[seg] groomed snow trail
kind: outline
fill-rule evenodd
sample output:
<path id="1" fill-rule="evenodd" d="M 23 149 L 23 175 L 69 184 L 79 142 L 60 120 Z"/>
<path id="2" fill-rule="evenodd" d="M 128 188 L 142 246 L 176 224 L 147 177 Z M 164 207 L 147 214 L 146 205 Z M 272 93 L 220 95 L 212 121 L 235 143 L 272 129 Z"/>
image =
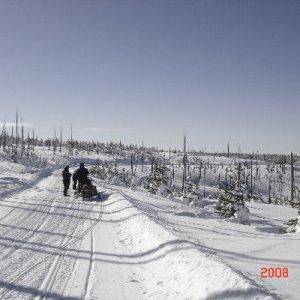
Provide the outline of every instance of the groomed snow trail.
<path id="1" fill-rule="evenodd" d="M 13 197 L 1 202 L 0 237 L 0 288 L 0 299 L 43 297 L 58 298 L 65 293 L 75 263 L 78 258 L 78 253 L 82 239 L 90 233 L 92 227 L 100 221 L 102 213 L 102 203 L 89 203 L 76 200 L 71 197 L 61 197 L 61 183 L 60 172 L 57 172 L 42 180 L 35 186 Z M 93 214 L 93 220 L 91 216 L 91 210 Z"/>
<path id="2" fill-rule="evenodd" d="M 144 299 L 275 299 L 271 295 L 263 290 L 216 259 L 202 252 L 193 244 L 185 240 L 181 240 L 150 219 L 131 204 L 125 196 L 107 186 L 107 192 L 112 194 L 104 201 L 85 202 L 80 199 L 62 196 L 60 171 L 56 171 L 31 188 L 14 196 L 1 201 L 0 224 L 0 299 Z"/>

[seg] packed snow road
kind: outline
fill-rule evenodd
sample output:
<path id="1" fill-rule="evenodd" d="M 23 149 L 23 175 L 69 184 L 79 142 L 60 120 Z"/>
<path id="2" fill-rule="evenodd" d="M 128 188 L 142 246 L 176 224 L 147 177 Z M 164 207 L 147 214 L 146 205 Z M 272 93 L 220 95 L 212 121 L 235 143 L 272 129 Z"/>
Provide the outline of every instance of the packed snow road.
<path id="1" fill-rule="evenodd" d="M 22 192 L 1 201 L 0 220 L 0 299 L 141 299 L 145 298 L 162 299 L 270 299 L 276 298 L 227 266 L 217 259 L 203 253 L 192 243 L 177 237 L 153 221 L 130 203 L 126 197 L 107 186 L 106 191 L 109 196 L 103 201 L 83 201 L 72 196 L 63 198 L 62 192 L 60 171 L 56 171 L 33 186 Z"/>

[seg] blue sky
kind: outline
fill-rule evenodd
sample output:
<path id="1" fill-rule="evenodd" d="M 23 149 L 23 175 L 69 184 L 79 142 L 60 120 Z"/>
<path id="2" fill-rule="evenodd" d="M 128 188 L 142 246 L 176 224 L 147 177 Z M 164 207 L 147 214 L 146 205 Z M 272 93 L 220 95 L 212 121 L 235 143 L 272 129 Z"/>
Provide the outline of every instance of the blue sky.
<path id="1" fill-rule="evenodd" d="M 0 122 L 5 118 L 12 122 L 16 106 L 22 114 L 25 122 L 33 125 L 40 136 L 52 135 L 62 120 L 65 130 L 73 123 L 75 136 L 84 139 L 113 140 L 150 145 L 178 147 L 182 145 L 182 134 L 186 129 L 190 148 L 213 150 L 224 150 L 228 139 L 235 149 L 239 143 L 243 151 L 288 152 L 292 150 L 300 153 L 299 129 L 300 125 L 300 38 L 300 1 L 81 1 L 0 1 Z"/>

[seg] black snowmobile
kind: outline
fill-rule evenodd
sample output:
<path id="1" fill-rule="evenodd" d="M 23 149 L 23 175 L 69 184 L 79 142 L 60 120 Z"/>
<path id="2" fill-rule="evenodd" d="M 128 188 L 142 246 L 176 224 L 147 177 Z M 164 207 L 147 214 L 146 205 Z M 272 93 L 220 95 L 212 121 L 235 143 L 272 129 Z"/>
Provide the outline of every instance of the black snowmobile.
<path id="1" fill-rule="evenodd" d="M 81 196 L 83 200 L 90 200 L 93 198 L 98 197 L 96 198 L 101 198 L 101 193 L 98 192 L 96 186 L 92 184 L 92 183 L 91 179 L 87 179 L 85 183 L 83 184 L 81 188 L 80 189 L 80 185 L 78 185 L 77 192 L 76 191 L 77 197 Z"/>

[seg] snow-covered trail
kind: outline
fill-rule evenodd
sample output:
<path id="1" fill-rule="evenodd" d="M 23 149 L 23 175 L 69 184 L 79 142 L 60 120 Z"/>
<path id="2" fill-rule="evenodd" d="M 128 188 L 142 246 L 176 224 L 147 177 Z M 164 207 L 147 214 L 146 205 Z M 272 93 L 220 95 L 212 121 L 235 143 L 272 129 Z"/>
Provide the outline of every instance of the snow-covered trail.
<path id="1" fill-rule="evenodd" d="M 62 197 L 62 192 L 60 171 L 56 171 L 32 187 L 0 202 L 0 299 L 7 299 L 138 299 L 149 298 L 156 299 L 275 299 L 271 295 L 225 265 L 220 261 L 202 252 L 192 243 L 184 239 L 180 239 L 153 221 L 138 209 L 122 194 L 107 185 L 106 190 L 110 195 L 105 201 L 86 202 L 72 197 Z"/>
<path id="2" fill-rule="evenodd" d="M 100 221 L 102 213 L 102 203 L 88 203 L 80 201 L 74 201 L 73 197 L 62 197 L 61 188 L 60 172 L 56 172 L 29 189 L 1 202 L 0 227 L 0 288 L 0 298 L 31 298 L 35 296 L 46 296 L 57 297 L 65 294 L 68 282 L 78 256 L 82 239 L 90 233 L 92 227 Z"/>

